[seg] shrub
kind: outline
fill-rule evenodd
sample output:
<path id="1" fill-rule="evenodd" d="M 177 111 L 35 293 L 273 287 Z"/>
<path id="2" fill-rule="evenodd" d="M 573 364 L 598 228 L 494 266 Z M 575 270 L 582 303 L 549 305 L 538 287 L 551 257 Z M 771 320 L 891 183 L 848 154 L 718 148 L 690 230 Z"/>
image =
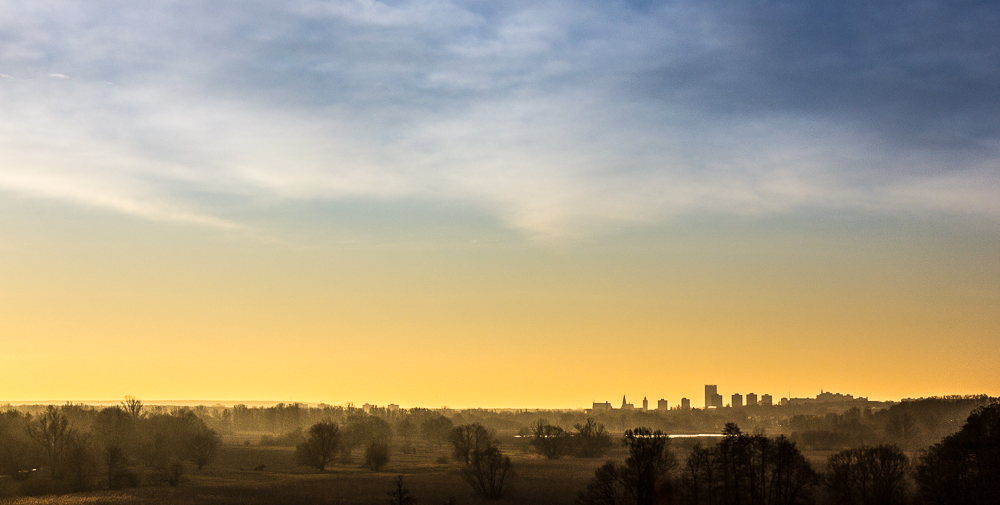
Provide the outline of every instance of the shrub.
<path id="1" fill-rule="evenodd" d="M 462 471 L 463 478 L 474 490 L 481 497 L 488 500 L 501 499 L 507 495 L 510 489 L 510 484 L 514 474 L 510 458 L 502 453 L 497 447 L 491 446 L 481 450 L 474 451 L 470 457 L 470 461 Z"/>
<path id="2" fill-rule="evenodd" d="M 378 472 L 389 462 L 389 446 L 387 443 L 378 441 L 373 441 L 366 447 L 364 458 L 364 465 L 374 471 Z"/>
<path id="3" fill-rule="evenodd" d="M 578 456 L 586 458 L 594 458 L 601 457 L 610 449 L 613 444 L 611 437 L 607 432 L 603 424 L 599 424 L 593 418 L 588 418 L 585 424 L 577 424 L 573 427 L 579 432 L 575 435 L 577 442 Z"/>

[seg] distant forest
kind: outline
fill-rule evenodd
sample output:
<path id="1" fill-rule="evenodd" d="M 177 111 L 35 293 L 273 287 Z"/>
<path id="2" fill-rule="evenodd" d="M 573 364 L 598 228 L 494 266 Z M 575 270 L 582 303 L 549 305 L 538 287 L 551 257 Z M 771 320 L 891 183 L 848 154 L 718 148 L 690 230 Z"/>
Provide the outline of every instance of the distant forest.
<path id="1" fill-rule="evenodd" d="M 578 504 L 657 504 L 667 496 L 675 503 L 704 504 L 757 503 L 907 503 L 911 498 L 922 503 L 998 503 L 1000 447 L 1000 402 L 984 395 L 921 399 L 873 406 L 868 402 L 851 402 L 656 411 L 622 410 L 588 413 L 581 410 L 449 409 L 399 408 L 282 404 L 269 407 L 168 407 L 148 405 L 131 396 L 112 408 L 69 404 L 58 406 L 7 406 L 0 408 L 0 473 L 11 485 L 0 484 L 0 492 L 33 495 L 148 486 L 177 486 L 186 474 L 212 464 L 220 446 L 287 447 L 295 463 L 321 472 L 331 464 L 358 464 L 377 473 L 396 454 L 413 454 L 418 443 L 449 448 L 466 481 L 482 499 L 504 498 L 517 471 L 508 454 L 512 449 L 536 454 L 543 459 L 621 457 L 600 467 L 576 499 Z M 813 468 L 800 451 L 811 451 L 828 458 L 826 468 Z M 974 475 L 963 466 L 957 478 L 948 475 L 973 456 L 979 466 Z M 959 496 L 947 486 L 962 489 L 983 488 L 979 495 Z M 400 476 L 395 491 L 404 504 L 407 491 Z M 670 437 L 713 433 L 716 437 L 674 438 Z"/>

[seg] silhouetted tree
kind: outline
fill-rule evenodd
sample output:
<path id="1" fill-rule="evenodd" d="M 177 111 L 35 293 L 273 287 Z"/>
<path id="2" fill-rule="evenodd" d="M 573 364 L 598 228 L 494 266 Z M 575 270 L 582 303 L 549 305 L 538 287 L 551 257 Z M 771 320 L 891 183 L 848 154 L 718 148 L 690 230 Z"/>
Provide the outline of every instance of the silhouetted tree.
<path id="1" fill-rule="evenodd" d="M 494 433 L 490 430 L 477 423 L 455 427 L 451 432 L 450 440 L 453 447 L 453 455 L 454 459 L 467 465 L 471 462 L 473 455 L 477 453 L 483 454 L 486 449 L 496 445 Z"/>
<path id="2" fill-rule="evenodd" d="M 758 503 L 770 503 L 774 505 L 792 505 L 811 500 L 811 492 L 819 481 L 819 477 L 812 467 L 793 442 L 783 435 L 770 439 L 761 435 L 757 435 L 753 437 L 770 441 L 763 444 L 764 448 L 762 472 L 768 482 L 760 487 L 763 497 L 770 497 L 769 501 L 762 500 Z"/>
<path id="3" fill-rule="evenodd" d="M 655 502 L 657 482 L 672 471 L 677 465 L 675 456 L 669 450 L 670 438 L 660 430 L 655 431 L 645 427 L 625 430 L 622 443 L 629 451 L 629 455 L 626 459 L 624 467 L 620 470 L 620 476 L 625 488 L 635 499 L 638 505 L 651 505 Z"/>
<path id="4" fill-rule="evenodd" d="M 189 456 L 191 437 L 204 427 L 204 422 L 189 409 L 174 409 L 170 414 L 161 414 L 141 417 L 137 419 L 130 414 L 137 424 L 137 460 L 153 470 L 153 477 L 172 486 L 179 484 L 184 468 L 181 461 Z"/>
<path id="5" fill-rule="evenodd" d="M 137 477 L 128 470 L 130 454 L 135 448 L 135 418 L 118 405 L 101 410 L 97 415 L 92 428 L 106 472 L 109 489 L 117 489 L 137 485 Z"/>
<path id="6" fill-rule="evenodd" d="M 481 497 L 488 500 L 501 499 L 507 494 L 510 488 L 510 483 L 514 475 L 510 458 L 502 453 L 498 447 L 488 446 L 484 448 L 477 448 L 472 451 L 469 462 L 464 467 L 462 473 L 463 478 L 474 490 Z"/>
<path id="7" fill-rule="evenodd" d="M 417 427 L 412 415 L 404 414 L 396 424 L 396 431 L 403 439 L 404 453 L 408 454 L 414 451 L 411 444 L 411 438 Z"/>
<path id="8" fill-rule="evenodd" d="M 70 481 L 71 488 L 75 491 L 86 491 L 92 489 L 97 471 L 97 463 L 92 450 L 91 437 L 90 433 L 82 433 L 70 428 L 65 435 L 63 464 Z"/>
<path id="9" fill-rule="evenodd" d="M 932 446 L 921 455 L 916 474 L 921 500 L 927 504 L 972 505 L 989 504 L 994 505 L 1000 503 L 1000 403 L 995 402 L 975 409 L 968 417 L 964 426 L 956 433 L 945 438 L 939 443 Z"/>
<path id="10" fill-rule="evenodd" d="M 142 417 L 143 402 L 135 397 L 133 396 L 125 396 L 123 401 L 121 403 L 121 408 L 135 419 Z"/>
<path id="11" fill-rule="evenodd" d="M 450 441 L 450 437 L 453 429 L 453 423 L 451 419 L 439 414 L 434 414 L 421 422 L 421 432 L 428 441 L 439 444 L 445 443 Z"/>
<path id="12" fill-rule="evenodd" d="M 791 505 L 810 501 L 810 492 L 818 480 L 818 476 L 792 441 L 783 436 L 772 439 L 761 435 L 748 435 L 742 432 L 735 423 L 727 423 L 723 432 L 723 438 L 716 446 L 709 448 L 696 445 L 687 459 L 681 478 L 681 497 L 685 503 L 702 505 L 731 504 Z"/>
<path id="13" fill-rule="evenodd" d="M 608 461 L 596 470 L 593 478 L 588 484 L 586 490 L 579 493 L 576 503 L 580 505 L 622 505 L 634 503 L 634 499 L 626 490 L 623 483 L 620 466 L 612 461 Z"/>
<path id="14" fill-rule="evenodd" d="M 722 488 L 724 484 L 717 475 L 720 464 L 717 460 L 718 452 L 715 447 L 707 448 L 698 443 L 691 450 L 683 468 L 680 481 L 686 502 L 692 505 L 711 505 L 721 503 L 723 494 Z"/>
<path id="15" fill-rule="evenodd" d="M 51 477 L 55 480 L 62 479 L 62 458 L 66 440 L 66 435 L 69 428 L 68 419 L 54 406 L 49 405 L 46 410 L 28 425 L 28 435 L 41 446 L 46 456 L 49 466 Z"/>
<path id="16" fill-rule="evenodd" d="M 392 490 L 388 492 L 390 505 L 410 505 L 417 502 L 416 498 L 411 495 L 409 490 L 403 486 L 403 475 L 398 475 L 393 481 L 393 485 Z"/>
<path id="17" fill-rule="evenodd" d="M 889 418 L 885 426 L 885 432 L 889 439 L 906 446 L 916 438 L 918 429 L 916 418 L 909 412 L 902 412 Z"/>
<path id="18" fill-rule="evenodd" d="M 889 444 L 872 447 L 864 446 L 842 451 L 829 457 L 826 474 L 823 481 L 836 503 L 843 505 L 900 505 L 906 503 L 906 478 L 910 468 L 909 458 L 897 447 Z"/>
<path id="19" fill-rule="evenodd" d="M 628 449 L 628 456 L 623 464 L 618 465 L 610 461 L 595 471 L 595 475 L 585 490 L 577 498 L 577 503 L 589 505 L 615 505 L 625 503 L 643 505 L 651 505 L 657 502 L 657 485 L 662 482 L 669 488 L 669 482 L 663 479 L 677 466 L 676 458 L 669 449 L 670 438 L 661 431 L 643 427 L 626 430 L 621 444 Z M 664 494 L 670 494 L 668 489 Z"/>
<path id="20" fill-rule="evenodd" d="M 375 416 L 364 414 L 353 414 L 347 420 L 341 438 L 341 458 L 344 463 L 350 462 L 353 449 L 359 446 L 367 448 L 373 441 L 388 445 L 392 439 L 392 428 L 385 420 Z"/>
<path id="21" fill-rule="evenodd" d="M 6 412 L 0 412 L 0 475 L 9 475 L 13 477 L 17 476 L 19 471 L 26 470 L 38 463 L 38 451 L 34 450 L 35 444 L 28 434 L 28 428 L 31 417 L 14 409 Z"/>
<path id="22" fill-rule="evenodd" d="M 202 470 L 204 466 L 212 462 L 214 459 L 218 448 L 221 444 L 221 437 L 213 430 L 203 427 L 191 436 L 189 442 L 188 451 L 190 459 L 196 466 L 198 470 Z"/>
<path id="23" fill-rule="evenodd" d="M 179 483 L 180 476 L 177 472 L 183 472 L 184 468 L 182 461 L 190 459 L 197 464 L 201 461 L 202 467 L 211 457 L 213 452 L 211 439 L 215 434 L 191 409 L 185 408 L 174 409 L 168 414 L 158 414 L 136 417 L 129 413 L 125 417 L 135 423 L 137 442 L 134 446 L 137 461 L 154 470 L 153 475 L 162 481 L 172 485 Z"/>
<path id="24" fill-rule="evenodd" d="M 587 418 L 586 424 L 575 424 L 574 427 L 577 431 L 576 438 L 579 457 L 591 458 L 602 457 L 610 449 L 613 444 L 610 434 L 607 433 L 603 424 L 599 424 L 592 418 Z"/>
<path id="25" fill-rule="evenodd" d="M 498 447 L 494 432 L 477 423 L 454 427 L 450 437 L 453 447 L 453 456 L 456 460 L 464 463 L 462 474 L 463 478 L 474 490 L 481 497 L 489 500 L 502 498 L 507 494 L 514 474 L 510 458 L 502 453 Z"/>
<path id="26" fill-rule="evenodd" d="M 533 436 L 530 445 L 547 459 L 557 459 L 566 453 L 570 446 L 571 439 L 567 433 L 560 427 L 547 424 L 542 420 L 539 420 L 532 430 Z"/>
<path id="27" fill-rule="evenodd" d="M 338 448 L 340 441 L 340 428 L 336 423 L 328 421 L 317 423 L 310 427 L 307 440 L 296 447 L 296 461 L 300 464 L 313 467 L 321 471 L 325 470 L 325 466 L 331 462 Z"/>

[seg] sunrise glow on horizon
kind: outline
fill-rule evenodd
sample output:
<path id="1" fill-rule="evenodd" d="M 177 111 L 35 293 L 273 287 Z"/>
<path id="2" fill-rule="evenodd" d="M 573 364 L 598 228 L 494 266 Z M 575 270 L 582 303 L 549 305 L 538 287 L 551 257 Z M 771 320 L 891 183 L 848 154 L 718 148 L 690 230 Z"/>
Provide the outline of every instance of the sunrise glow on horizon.
<path id="1" fill-rule="evenodd" d="M 11 1 L 0 17 L 0 402 L 114 400 L 130 395 L 149 400 L 223 400 L 395 404 L 405 407 L 584 408 L 592 403 L 689 398 L 698 407 L 704 384 L 718 384 L 721 393 L 813 396 L 822 389 L 880 400 L 955 394 L 1000 394 L 1000 114 L 1000 42 L 993 33 L 1000 6 L 808 5 L 778 2 L 733 7 L 714 2 L 478 2 L 444 1 L 142 2 Z"/>

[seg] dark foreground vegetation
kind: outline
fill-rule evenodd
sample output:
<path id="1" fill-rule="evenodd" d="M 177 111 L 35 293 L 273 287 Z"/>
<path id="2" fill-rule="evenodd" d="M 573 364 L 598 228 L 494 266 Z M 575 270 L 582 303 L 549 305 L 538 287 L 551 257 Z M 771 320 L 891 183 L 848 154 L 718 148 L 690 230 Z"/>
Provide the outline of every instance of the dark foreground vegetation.
<path id="1" fill-rule="evenodd" d="M 78 405 L 8 408 L 0 411 L 0 502 L 23 503 L 372 503 L 458 503 L 649 504 L 1000 504 L 1000 402 L 982 396 L 911 401 L 874 408 L 863 405 L 821 406 L 811 409 L 779 407 L 653 412 L 612 412 L 590 417 L 579 411 L 520 411 L 393 409 L 287 405 L 265 408 L 167 408 L 147 406 L 131 397 L 117 406 L 102 409 Z M 671 438 L 668 434 L 716 433 L 714 437 Z"/>

